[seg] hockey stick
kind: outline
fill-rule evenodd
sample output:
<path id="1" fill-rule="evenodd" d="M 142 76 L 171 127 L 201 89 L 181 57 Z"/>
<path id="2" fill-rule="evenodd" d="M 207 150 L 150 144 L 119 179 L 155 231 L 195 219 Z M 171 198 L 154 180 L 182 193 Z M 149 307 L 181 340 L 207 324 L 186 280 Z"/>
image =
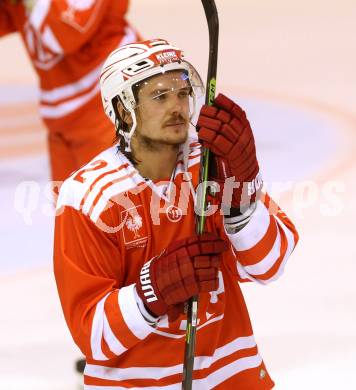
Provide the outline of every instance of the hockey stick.
<path id="1" fill-rule="evenodd" d="M 203 5 L 207 21 L 209 33 L 209 56 L 205 104 L 212 105 L 215 97 L 216 87 L 217 60 L 218 52 L 219 21 L 216 6 L 214 0 L 201 0 Z M 192 390 L 192 382 L 195 350 L 198 304 L 198 297 L 194 296 L 189 301 L 188 305 L 187 322 L 185 346 L 182 389 L 185 390 Z M 205 224 L 206 198 L 209 163 L 210 154 L 209 149 L 203 147 L 200 165 L 200 177 L 199 181 L 200 193 L 197 200 L 198 205 L 197 210 L 199 211 L 196 215 L 196 230 L 198 235 L 203 234 Z"/>

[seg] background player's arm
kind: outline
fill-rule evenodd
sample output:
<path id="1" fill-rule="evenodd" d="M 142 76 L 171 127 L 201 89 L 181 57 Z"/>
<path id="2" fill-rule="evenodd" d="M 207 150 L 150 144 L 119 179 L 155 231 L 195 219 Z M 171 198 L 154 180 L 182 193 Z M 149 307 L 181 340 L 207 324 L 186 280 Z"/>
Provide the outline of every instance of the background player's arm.
<path id="1" fill-rule="evenodd" d="M 56 217 L 54 256 L 54 269 L 57 286 L 65 318 L 74 340 L 86 357 L 97 360 L 106 360 L 122 353 L 134 346 L 151 333 L 152 329 L 143 318 L 136 304 L 133 285 L 122 287 L 123 272 L 120 260 L 120 252 L 112 235 L 101 230 L 85 215 L 71 207 L 66 206 L 61 214 Z"/>
<path id="2" fill-rule="evenodd" d="M 7 7 L 4 2 L 0 1 L 0 37 L 18 31 L 12 21 L 10 13 L 8 11 Z"/>
<path id="3" fill-rule="evenodd" d="M 259 283 L 266 284 L 277 279 L 283 272 L 286 262 L 294 249 L 298 241 L 298 234 L 293 224 L 286 215 L 282 212 L 278 206 L 267 194 L 263 194 L 257 202 L 257 207 L 250 220 L 241 230 L 234 234 L 230 234 L 226 233 L 232 245 L 234 253 L 236 257 L 236 263 L 233 267 L 233 272 L 237 272 L 238 277 L 240 281 L 254 281 Z"/>
<path id="4" fill-rule="evenodd" d="M 86 7 L 84 1 L 71 2 L 66 0 L 52 0 L 47 10 L 43 2 L 38 1 L 32 9 L 29 19 L 32 28 L 38 31 L 47 42 L 52 51 L 59 53 L 71 53 L 76 51 L 82 46 L 90 41 L 95 34 L 100 33 L 100 27 L 107 14 L 111 18 L 105 21 L 105 32 L 109 38 L 111 33 L 116 34 L 119 28 L 124 36 L 124 29 L 126 25 L 124 17 L 127 10 L 128 4 L 127 0 L 121 0 L 116 3 L 108 0 L 100 0 L 94 1 L 90 7 Z M 75 8 L 71 8 L 70 3 L 77 4 Z"/>

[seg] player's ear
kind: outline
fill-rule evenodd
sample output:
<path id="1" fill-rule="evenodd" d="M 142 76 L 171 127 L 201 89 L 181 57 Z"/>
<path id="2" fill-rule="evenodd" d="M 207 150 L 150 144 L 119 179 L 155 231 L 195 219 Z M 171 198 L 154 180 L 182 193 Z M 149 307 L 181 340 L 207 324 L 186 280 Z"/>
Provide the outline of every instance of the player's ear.
<path id="1" fill-rule="evenodd" d="M 132 123 L 132 119 L 131 114 L 124 109 L 123 105 L 119 102 L 117 102 L 117 111 L 119 115 L 123 122 L 130 126 Z"/>

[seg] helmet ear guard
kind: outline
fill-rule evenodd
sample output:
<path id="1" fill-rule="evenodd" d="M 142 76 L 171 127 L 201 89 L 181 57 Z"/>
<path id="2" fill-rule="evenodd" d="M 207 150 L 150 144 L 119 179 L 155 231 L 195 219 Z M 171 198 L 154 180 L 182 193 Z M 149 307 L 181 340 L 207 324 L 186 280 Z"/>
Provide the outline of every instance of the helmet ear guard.
<path id="1" fill-rule="evenodd" d="M 112 100 L 112 104 L 114 113 L 115 121 L 115 128 L 118 135 L 119 130 L 121 129 L 125 131 L 129 131 L 128 126 L 128 125 L 124 120 L 118 109 L 118 105 L 121 104 L 123 108 L 123 105 L 121 101 L 119 96 L 117 94 Z"/>
<path id="2" fill-rule="evenodd" d="M 181 50 L 171 45 L 167 41 L 160 39 L 145 41 L 129 44 L 115 50 L 108 57 L 103 67 L 101 74 L 100 81 L 102 100 L 105 113 L 114 124 L 117 134 L 125 138 L 125 151 L 131 151 L 130 145 L 130 141 L 135 131 L 137 124 L 135 110 L 138 106 L 137 91 L 141 82 L 147 80 L 156 75 L 165 74 L 170 71 L 179 70 L 186 72 L 188 81 L 192 89 L 193 107 L 193 116 L 195 111 L 196 97 L 204 94 L 204 87 L 201 79 L 198 73 L 192 65 L 184 59 L 184 56 Z M 131 115 L 132 120 L 132 124 L 129 129 L 124 123 L 117 109 L 118 102 L 120 102 L 125 110 Z"/>
<path id="3" fill-rule="evenodd" d="M 114 115 L 116 135 L 123 138 L 124 142 L 124 150 L 127 152 L 131 152 L 131 138 L 135 130 L 137 125 L 136 120 L 136 115 L 133 109 L 128 110 L 125 106 L 120 96 L 116 95 L 112 100 L 111 104 L 112 104 Z M 118 109 L 118 104 L 121 104 L 122 108 L 126 112 L 131 116 L 132 120 L 132 124 L 128 124 L 123 118 Z"/>

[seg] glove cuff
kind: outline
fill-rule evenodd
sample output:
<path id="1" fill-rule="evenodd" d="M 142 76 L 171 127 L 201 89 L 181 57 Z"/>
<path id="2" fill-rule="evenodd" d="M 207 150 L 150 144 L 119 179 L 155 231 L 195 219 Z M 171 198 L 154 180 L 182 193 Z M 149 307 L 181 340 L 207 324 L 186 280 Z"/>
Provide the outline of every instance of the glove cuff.
<path id="1" fill-rule="evenodd" d="M 162 316 L 155 316 L 151 314 L 144 304 L 142 300 L 139 296 L 136 289 L 136 285 L 134 288 L 134 294 L 137 305 L 141 314 L 147 323 L 151 326 L 156 327 L 161 317 Z"/>
<path id="2" fill-rule="evenodd" d="M 232 234 L 236 233 L 242 229 L 247 225 L 251 218 L 255 210 L 256 210 L 257 204 L 256 202 L 253 202 L 242 214 L 239 208 L 232 208 L 231 207 L 229 216 L 225 216 L 224 219 L 224 225 L 226 230 L 228 234 Z"/>
<path id="3" fill-rule="evenodd" d="M 168 307 L 164 301 L 156 284 L 156 264 L 153 262 L 158 258 L 154 257 L 143 265 L 136 283 L 136 291 L 138 296 L 142 301 L 144 306 L 149 313 L 154 316 L 158 316 L 166 314 Z"/>

